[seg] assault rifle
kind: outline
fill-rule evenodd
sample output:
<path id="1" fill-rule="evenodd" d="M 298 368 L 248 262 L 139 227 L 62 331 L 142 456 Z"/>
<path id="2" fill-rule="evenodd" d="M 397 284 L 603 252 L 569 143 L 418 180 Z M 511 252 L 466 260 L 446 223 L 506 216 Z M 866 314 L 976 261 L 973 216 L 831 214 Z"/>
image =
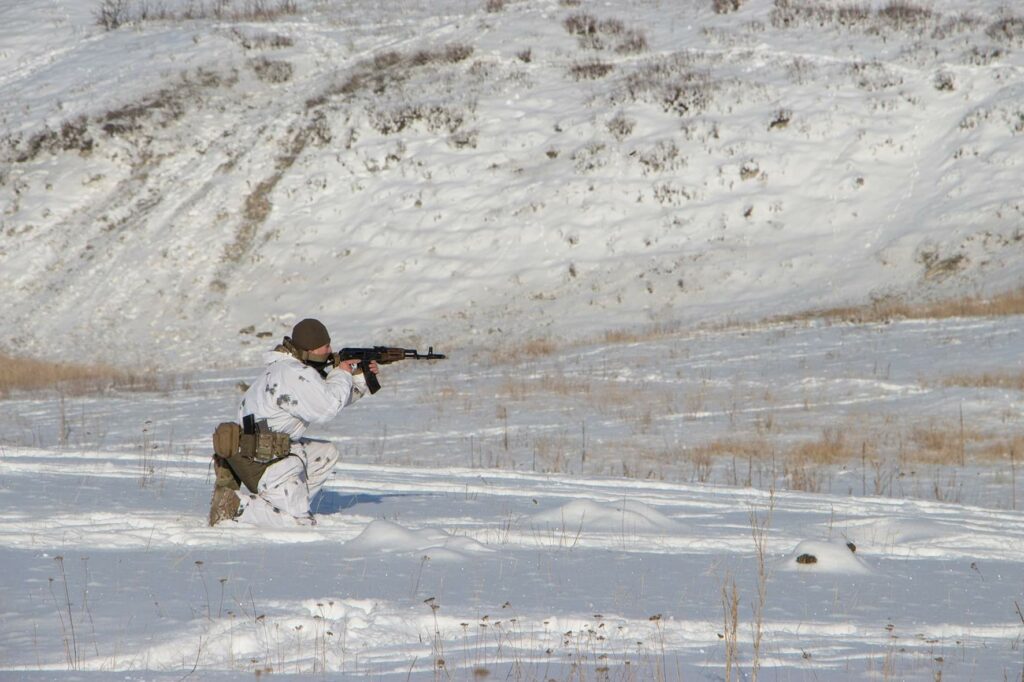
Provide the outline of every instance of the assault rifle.
<path id="1" fill-rule="evenodd" d="M 371 348 L 343 348 L 339 351 L 331 354 L 328 362 L 333 366 L 338 366 L 341 362 L 355 360 L 359 361 L 359 370 L 363 373 L 371 394 L 375 394 L 380 388 L 380 384 L 376 376 L 370 370 L 370 362 L 374 361 L 381 365 L 392 363 L 406 359 L 427 360 L 434 360 L 447 359 L 444 354 L 434 353 L 432 345 L 426 354 L 420 354 L 416 349 L 406 349 L 394 347 L 376 346 Z"/>

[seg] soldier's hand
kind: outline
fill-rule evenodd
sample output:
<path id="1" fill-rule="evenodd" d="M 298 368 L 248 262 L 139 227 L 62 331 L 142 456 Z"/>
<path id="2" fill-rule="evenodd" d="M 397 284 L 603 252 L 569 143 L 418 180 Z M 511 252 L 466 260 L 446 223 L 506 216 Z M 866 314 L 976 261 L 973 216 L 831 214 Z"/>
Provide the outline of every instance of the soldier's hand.
<path id="1" fill-rule="evenodd" d="M 369 365 L 370 369 L 371 372 L 375 375 L 378 373 L 379 367 L 377 362 L 375 361 L 371 361 Z"/>

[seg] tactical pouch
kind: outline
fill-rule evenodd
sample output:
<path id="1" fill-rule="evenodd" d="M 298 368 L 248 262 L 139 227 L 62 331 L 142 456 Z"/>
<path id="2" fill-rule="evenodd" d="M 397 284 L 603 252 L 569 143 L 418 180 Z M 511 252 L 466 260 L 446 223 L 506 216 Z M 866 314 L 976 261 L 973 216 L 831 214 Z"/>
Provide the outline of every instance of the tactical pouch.
<path id="1" fill-rule="evenodd" d="M 220 457 L 226 460 L 239 453 L 240 439 L 242 434 L 241 427 L 237 424 L 233 422 L 226 422 L 218 425 L 212 436 L 214 452 Z"/>
<path id="2" fill-rule="evenodd" d="M 213 443 L 215 453 L 226 461 L 232 471 L 251 492 L 255 493 L 260 479 L 269 465 L 288 456 L 291 449 L 291 440 L 287 434 L 264 431 L 247 415 L 246 429 L 233 422 L 222 423 L 214 430 Z"/>
<path id="3" fill-rule="evenodd" d="M 258 432 L 254 434 L 241 433 L 238 452 L 240 456 L 260 464 L 266 464 L 290 455 L 291 441 L 287 434 L 271 432 Z"/>

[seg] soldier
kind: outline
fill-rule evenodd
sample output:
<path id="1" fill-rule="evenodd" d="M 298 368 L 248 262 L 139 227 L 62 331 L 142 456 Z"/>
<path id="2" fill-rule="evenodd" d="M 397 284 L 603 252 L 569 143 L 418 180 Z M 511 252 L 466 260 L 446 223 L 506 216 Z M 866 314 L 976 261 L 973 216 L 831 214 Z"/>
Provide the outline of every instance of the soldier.
<path id="1" fill-rule="evenodd" d="M 327 328 L 317 319 L 304 319 L 295 325 L 290 336 L 265 356 L 266 366 L 262 374 L 246 391 L 238 411 L 239 423 L 247 425 L 246 431 L 259 434 L 258 451 L 248 452 L 234 444 L 222 451 L 230 454 L 229 458 L 213 455 L 216 478 L 209 520 L 211 526 L 228 518 L 247 524 L 290 527 L 316 524 L 310 509 L 310 501 L 321 489 L 339 458 L 337 448 L 331 442 L 304 438 L 309 423 L 324 423 L 369 392 L 365 376 L 357 370 L 359 360 L 345 360 L 332 367 L 329 358 L 332 351 Z M 378 371 L 377 362 L 368 364 L 373 375 Z M 248 492 L 240 490 L 243 482 Z"/>

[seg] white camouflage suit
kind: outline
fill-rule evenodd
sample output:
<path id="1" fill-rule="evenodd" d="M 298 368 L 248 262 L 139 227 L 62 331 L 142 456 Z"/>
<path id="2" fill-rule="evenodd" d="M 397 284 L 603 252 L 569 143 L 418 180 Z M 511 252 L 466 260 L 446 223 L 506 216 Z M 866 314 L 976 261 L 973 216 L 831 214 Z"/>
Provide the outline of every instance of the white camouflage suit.
<path id="1" fill-rule="evenodd" d="M 315 524 L 310 508 L 311 499 L 320 491 L 340 456 L 336 448 L 331 442 L 302 438 L 309 424 L 326 422 L 367 393 L 366 379 L 360 374 L 354 376 L 340 368 L 333 368 L 324 380 L 315 368 L 307 365 L 286 352 L 272 351 L 265 354 L 266 367 L 263 373 L 247 390 L 240 404 L 238 418 L 240 424 L 245 415 L 252 414 L 257 422 L 265 419 L 271 431 L 288 434 L 292 440 L 291 455 L 267 468 L 259 481 L 257 495 L 243 489 L 238 491 L 240 505 L 236 520 L 241 523 L 265 526 L 290 527 Z"/>

